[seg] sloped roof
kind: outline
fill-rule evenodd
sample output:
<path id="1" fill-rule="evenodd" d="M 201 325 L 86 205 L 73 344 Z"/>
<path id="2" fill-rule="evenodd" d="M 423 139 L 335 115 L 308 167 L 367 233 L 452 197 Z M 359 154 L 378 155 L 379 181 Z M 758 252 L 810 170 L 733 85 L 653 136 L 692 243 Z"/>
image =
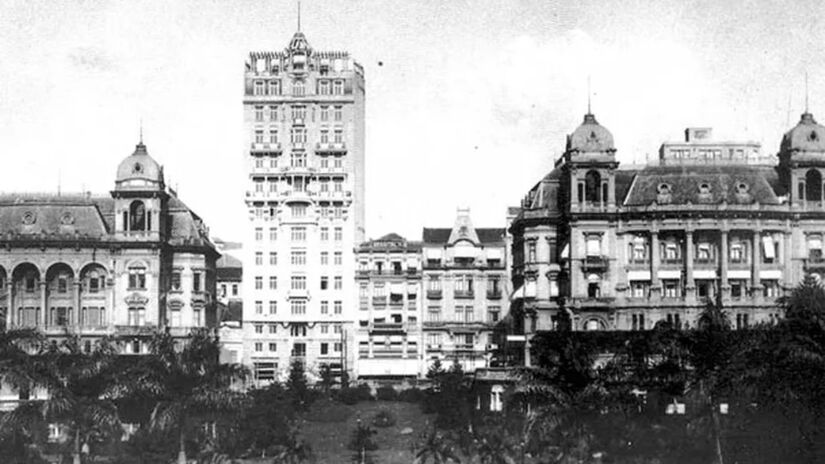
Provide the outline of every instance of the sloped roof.
<path id="1" fill-rule="evenodd" d="M 422 234 L 424 244 L 438 244 L 442 245 L 448 243 L 452 228 L 424 228 Z M 503 241 L 506 229 L 502 228 L 476 228 L 475 230 L 481 243 L 499 243 Z"/>
<path id="2" fill-rule="evenodd" d="M 50 195 L 5 194 L 0 197 L 0 234 L 38 235 L 53 236 L 73 236 L 77 235 L 93 238 L 102 237 L 108 234 L 110 229 L 96 203 L 96 199 L 80 195 L 66 196 Z"/>
<path id="3" fill-rule="evenodd" d="M 775 175 L 772 168 L 767 168 L 744 166 L 710 166 L 664 166 L 648 167 L 638 172 L 634 177 L 624 203 L 628 206 L 640 206 L 649 205 L 654 202 L 676 204 L 699 204 L 704 203 L 717 204 L 723 201 L 733 204 L 747 204 L 755 202 L 762 204 L 776 204 L 780 203 L 769 181 Z M 746 194 L 741 194 L 739 185 L 746 186 Z M 707 188 L 702 192 L 702 186 Z M 662 192 L 667 192 L 663 198 Z"/>

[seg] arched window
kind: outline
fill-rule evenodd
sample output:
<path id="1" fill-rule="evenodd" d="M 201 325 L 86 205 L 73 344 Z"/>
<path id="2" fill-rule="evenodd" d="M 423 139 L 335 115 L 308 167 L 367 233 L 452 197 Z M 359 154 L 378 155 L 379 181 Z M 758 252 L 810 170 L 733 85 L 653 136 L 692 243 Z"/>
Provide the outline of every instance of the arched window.
<path id="1" fill-rule="evenodd" d="M 822 177 L 818 170 L 814 169 L 810 169 L 806 174 L 805 178 L 806 180 L 806 201 L 818 202 L 822 202 Z"/>
<path id="2" fill-rule="evenodd" d="M 590 170 L 585 176 L 585 201 L 596 203 L 600 202 L 601 178 L 600 174 L 594 170 Z"/>
<path id="3" fill-rule="evenodd" d="M 129 209 L 130 225 L 130 231 L 142 231 L 146 230 L 146 214 L 145 207 L 142 201 L 137 200 L 132 202 Z"/>

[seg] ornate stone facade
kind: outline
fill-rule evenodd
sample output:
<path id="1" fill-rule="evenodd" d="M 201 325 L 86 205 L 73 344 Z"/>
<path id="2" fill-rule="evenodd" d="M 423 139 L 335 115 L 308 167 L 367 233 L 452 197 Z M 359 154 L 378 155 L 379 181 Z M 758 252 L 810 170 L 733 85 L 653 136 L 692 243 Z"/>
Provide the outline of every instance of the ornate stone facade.
<path id="1" fill-rule="evenodd" d="M 735 328 L 781 318 L 775 300 L 807 274 L 825 273 L 822 244 L 825 227 L 825 201 L 822 178 L 825 173 L 825 130 L 808 112 L 783 138 L 777 163 L 760 155 L 758 143 L 710 142 L 708 129 L 688 129 L 685 142 L 663 144 L 658 163 L 623 170 L 616 161 L 612 135 L 590 113 L 568 139 L 566 150 L 554 169 L 529 191 L 510 229 L 513 236 L 513 314 L 517 316 L 509 338 L 509 353 L 522 353 L 521 362 L 529 364 L 529 339 L 534 333 L 554 330 L 562 310 L 571 317 L 574 330 L 646 330 L 663 321 L 679 327 L 692 327 L 708 299 L 721 301 Z"/>

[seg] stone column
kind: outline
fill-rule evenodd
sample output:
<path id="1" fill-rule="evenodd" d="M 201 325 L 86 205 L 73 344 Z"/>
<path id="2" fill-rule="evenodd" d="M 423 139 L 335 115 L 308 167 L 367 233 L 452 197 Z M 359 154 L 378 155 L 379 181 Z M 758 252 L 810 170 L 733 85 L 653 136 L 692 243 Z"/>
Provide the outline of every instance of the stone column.
<path id="1" fill-rule="evenodd" d="M 761 244 L 761 230 L 757 229 L 753 231 L 752 242 L 753 246 L 752 253 L 752 297 L 757 298 L 759 297 L 759 292 L 762 288 L 759 274 L 761 269 L 761 259 L 759 251 Z"/>
<path id="2" fill-rule="evenodd" d="M 690 301 L 695 298 L 695 284 L 693 275 L 693 271 L 695 254 L 693 240 L 693 230 L 686 229 L 685 234 L 685 261 L 686 265 L 685 278 L 686 298 Z"/>
<path id="3" fill-rule="evenodd" d="M 650 296 L 653 298 L 657 298 L 661 296 L 661 283 L 657 275 L 660 263 L 659 246 L 659 236 L 658 238 L 659 231 L 655 229 L 650 232 L 651 239 L 650 244 L 651 282 L 651 292 Z"/>
<path id="4" fill-rule="evenodd" d="M 728 284 L 728 263 L 729 259 L 728 252 L 728 229 L 720 230 L 720 262 L 721 266 L 720 275 L 720 290 L 722 293 L 722 298 L 725 299 L 729 296 L 729 292 L 730 288 Z"/>
<path id="5" fill-rule="evenodd" d="M 41 330 L 46 328 L 48 308 L 47 310 L 47 282 L 43 281 L 39 282 L 40 288 L 40 295 L 41 311 L 39 324 Z"/>
<path id="6" fill-rule="evenodd" d="M 78 282 L 74 282 L 74 299 L 75 307 L 71 323 L 75 329 L 79 331 L 81 323 L 81 290 L 82 286 L 80 281 L 76 281 Z"/>
<path id="7" fill-rule="evenodd" d="M 14 327 L 17 324 L 16 317 L 17 316 L 16 311 L 14 299 L 14 289 L 13 278 L 7 284 L 7 329 Z"/>
<path id="8" fill-rule="evenodd" d="M 782 261 L 784 269 L 784 278 L 782 283 L 783 287 L 790 287 L 796 283 L 793 278 L 795 269 L 801 267 L 800 263 L 794 261 L 792 246 L 793 237 L 791 229 L 785 229 L 782 236 L 783 241 L 782 254 Z"/>

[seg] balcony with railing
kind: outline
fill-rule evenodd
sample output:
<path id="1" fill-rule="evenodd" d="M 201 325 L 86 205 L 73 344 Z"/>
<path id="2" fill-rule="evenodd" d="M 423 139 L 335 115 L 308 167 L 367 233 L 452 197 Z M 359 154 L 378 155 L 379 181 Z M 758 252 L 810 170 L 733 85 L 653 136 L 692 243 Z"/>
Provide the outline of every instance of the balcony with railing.
<path id="1" fill-rule="evenodd" d="M 316 144 L 315 149 L 316 153 L 338 153 L 347 151 L 346 144 L 343 142 L 320 142 Z"/>
<path id="2" fill-rule="evenodd" d="M 428 289 L 426 294 L 428 299 L 432 299 L 437 300 L 442 299 L 443 295 L 443 291 L 440 289 L 435 290 L 433 289 Z"/>
<path id="3" fill-rule="evenodd" d="M 459 299 L 473 299 L 474 297 L 474 291 L 472 290 L 460 290 L 456 289 L 454 292 L 454 298 Z"/>
<path id="4" fill-rule="evenodd" d="M 373 296 L 372 301 L 373 305 L 376 306 L 386 306 L 388 300 L 387 296 Z"/>
<path id="5" fill-rule="evenodd" d="M 486 294 L 487 299 L 492 300 L 498 300 L 502 298 L 502 293 L 500 289 L 495 289 L 493 290 L 488 290 Z"/>
<path id="6" fill-rule="evenodd" d="M 281 143 L 277 142 L 271 143 L 262 143 L 253 142 L 251 145 L 251 151 L 255 153 L 268 152 L 282 152 L 282 147 Z"/>
<path id="7" fill-rule="evenodd" d="M 609 258 L 605 256 L 586 256 L 582 261 L 582 269 L 586 272 L 603 272 L 607 270 L 609 266 Z"/>

